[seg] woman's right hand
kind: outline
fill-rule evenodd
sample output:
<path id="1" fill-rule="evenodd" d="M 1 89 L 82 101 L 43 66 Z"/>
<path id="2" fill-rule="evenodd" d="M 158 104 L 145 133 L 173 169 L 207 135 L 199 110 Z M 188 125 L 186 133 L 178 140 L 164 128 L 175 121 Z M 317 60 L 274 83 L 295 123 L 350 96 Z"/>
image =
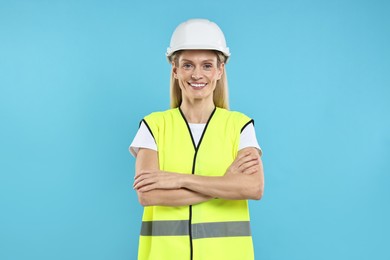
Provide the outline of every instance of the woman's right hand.
<path id="1" fill-rule="evenodd" d="M 225 175 L 236 174 L 251 174 L 255 173 L 260 163 L 260 156 L 256 149 L 247 149 L 249 150 L 237 156 L 236 158 L 227 170 L 225 174 Z"/>
<path id="2" fill-rule="evenodd" d="M 175 173 L 157 170 L 144 170 L 139 172 L 135 178 L 133 186 L 134 189 L 139 191 L 144 192 L 156 189 L 178 189 L 182 188 L 181 185 L 181 178 L 179 177 L 184 177 L 184 174 Z"/>

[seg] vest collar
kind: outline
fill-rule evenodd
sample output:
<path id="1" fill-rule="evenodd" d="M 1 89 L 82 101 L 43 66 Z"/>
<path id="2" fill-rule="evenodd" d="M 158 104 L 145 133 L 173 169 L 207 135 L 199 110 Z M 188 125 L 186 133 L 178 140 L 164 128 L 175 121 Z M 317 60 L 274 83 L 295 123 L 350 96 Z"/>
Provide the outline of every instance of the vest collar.
<path id="1" fill-rule="evenodd" d="M 202 140 L 207 130 L 209 124 L 215 113 L 217 109 L 215 106 L 207 121 L 204 129 L 198 144 L 198 146 L 195 145 L 195 142 L 191 132 L 189 124 L 182 111 L 180 107 L 178 107 L 178 109 L 187 127 L 189 135 L 190 135 L 195 151 L 197 151 L 199 148 L 202 142 Z"/>

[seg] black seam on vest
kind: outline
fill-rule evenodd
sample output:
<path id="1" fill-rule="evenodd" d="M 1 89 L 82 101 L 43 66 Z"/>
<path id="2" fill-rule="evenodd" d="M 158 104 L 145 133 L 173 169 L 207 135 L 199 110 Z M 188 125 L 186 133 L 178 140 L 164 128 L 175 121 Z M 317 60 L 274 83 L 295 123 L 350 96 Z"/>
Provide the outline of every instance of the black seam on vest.
<path id="1" fill-rule="evenodd" d="M 142 122 L 144 123 L 151 134 L 157 146 L 157 143 L 152 131 L 151 130 L 149 126 L 145 120 L 144 119 L 140 122 L 140 126 Z"/>
<path id="2" fill-rule="evenodd" d="M 205 126 L 204 131 L 203 131 L 201 136 L 199 140 L 198 147 L 197 145 L 196 154 L 200 146 L 203 139 L 204 135 L 206 131 L 210 121 L 211 121 L 211 119 L 213 116 L 216 110 L 216 107 L 215 107 L 210 116 Z"/>
<path id="3" fill-rule="evenodd" d="M 195 166 L 198 150 L 200 146 L 203 139 L 203 137 L 212 118 L 216 110 L 216 106 L 209 117 L 201 136 L 198 143 L 198 146 L 195 145 L 195 142 L 190 128 L 188 122 L 185 117 L 182 111 L 179 106 L 180 115 L 181 114 L 187 126 L 195 151 L 192 168 L 192 174 L 195 174 Z M 190 249 L 190 259 L 192 260 L 193 258 L 193 252 L 192 233 L 192 205 L 189 205 L 189 229 Z"/>
<path id="4" fill-rule="evenodd" d="M 253 123 L 254 126 L 254 120 L 252 119 L 244 125 L 241 129 L 240 133 L 242 133 L 242 132 L 249 124 Z"/>
<path id="5" fill-rule="evenodd" d="M 188 122 L 185 117 L 181 109 L 179 108 L 181 107 L 178 108 L 181 115 L 184 120 L 190 135 L 194 149 L 196 152 L 197 148 L 195 144 L 195 142 L 192 135 L 191 130 L 189 126 Z"/>
<path id="6" fill-rule="evenodd" d="M 193 258 L 193 250 L 192 233 L 192 205 L 189 205 L 189 234 L 190 250 L 190 260 L 194 259 Z"/>

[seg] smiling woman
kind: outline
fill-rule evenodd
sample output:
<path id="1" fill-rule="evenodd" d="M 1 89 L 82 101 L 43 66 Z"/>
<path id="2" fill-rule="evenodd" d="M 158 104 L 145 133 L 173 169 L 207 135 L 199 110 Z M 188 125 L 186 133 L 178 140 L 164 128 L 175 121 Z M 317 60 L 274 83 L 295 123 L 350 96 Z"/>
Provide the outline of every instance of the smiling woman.
<path id="1" fill-rule="evenodd" d="M 174 78 L 176 79 L 179 85 L 181 93 L 181 98 L 186 100 L 182 104 L 188 104 L 202 106 L 202 104 L 207 105 L 212 105 L 214 108 L 213 99 L 213 93 L 216 87 L 217 82 L 223 74 L 224 67 L 224 63 L 218 60 L 218 57 L 215 51 L 207 50 L 186 50 L 180 52 L 172 63 L 173 68 L 172 70 Z"/>
<path id="2" fill-rule="evenodd" d="M 254 130 L 253 120 L 241 113 L 228 110 L 228 96 L 225 66 L 230 55 L 223 33 L 215 23 L 202 19 L 193 19 L 179 25 L 173 34 L 167 56 L 172 66 L 171 77 L 171 109 L 161 112 L 154 112 L 144 118 L 141 122 L 139 130 L 130 147 L 130 151 L 136 158 L 136 174 L 133 186 L 144 209 L 139 246 L 138 259 L 204 259 L 245 260 L 254 259 L 254 255 L 249 220 L 248 199 L 258 200 L 262 197 L 264 185 L 261 152 Z"/>

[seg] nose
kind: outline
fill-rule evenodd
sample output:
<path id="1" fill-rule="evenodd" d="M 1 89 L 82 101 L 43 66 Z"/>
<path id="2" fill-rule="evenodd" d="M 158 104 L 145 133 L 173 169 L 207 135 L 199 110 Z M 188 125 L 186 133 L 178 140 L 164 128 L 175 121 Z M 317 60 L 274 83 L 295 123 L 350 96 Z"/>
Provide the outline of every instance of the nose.
<path id="1" fill-rule="evenodd" d="M 202 74 L 201 73 L 200 68 L 195 68 L 192 74 L 191 78 L 195 80 L 198 80 L 202 78 Z"/>

